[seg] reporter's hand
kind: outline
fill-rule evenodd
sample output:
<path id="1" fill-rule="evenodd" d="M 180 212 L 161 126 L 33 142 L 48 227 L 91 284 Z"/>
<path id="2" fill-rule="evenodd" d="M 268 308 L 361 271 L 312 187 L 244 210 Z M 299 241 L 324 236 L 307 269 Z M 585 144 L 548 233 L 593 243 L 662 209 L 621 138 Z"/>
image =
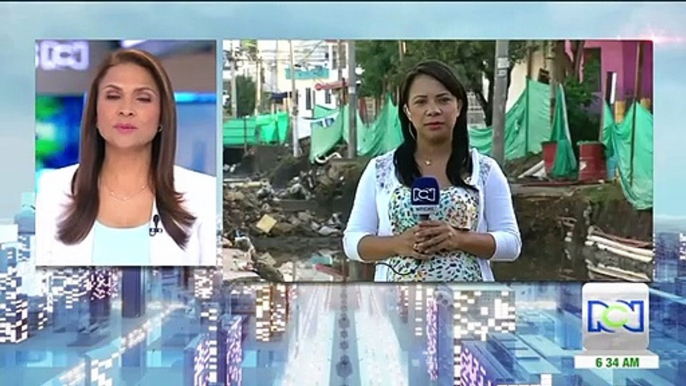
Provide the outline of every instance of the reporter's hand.
<path id="1" fill-rule="evenodd" d="M 401 234 L 396 236 L 394 241 L 395 249 L 395 254 L 401 256 L 408 257 L 424 260 L 432 258 L 430 255 L 424 254 L 418 251 L 417 248 L 418 239 L 416 234 L 420 229 L 418 225 L 407 230 Z"/>
<path id="2" fill-rule="evenodd" d="M 442 221 L 423 221 L 418 226 L 419 230 L 417 234 L 417 250 L 427 254 L 434 254 L 443 251 L 452 251 L 459 250 L 463 236 L 463 231 L 457 230 L 447 223 Z"/>

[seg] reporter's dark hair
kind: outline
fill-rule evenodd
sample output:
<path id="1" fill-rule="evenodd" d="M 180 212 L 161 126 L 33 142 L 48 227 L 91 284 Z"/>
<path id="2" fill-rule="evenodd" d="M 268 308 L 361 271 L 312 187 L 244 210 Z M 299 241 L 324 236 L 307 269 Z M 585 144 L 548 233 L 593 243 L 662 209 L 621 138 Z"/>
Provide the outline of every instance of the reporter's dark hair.
<path id="1" fill-rule="evenodd" d="M 77 244 L 85 239 L 96 221 L 100 203 L 98 182 L 105 155 L 105 141 L 97 129 L 97 104 L 100 83 L 111 67 L 123 64 L 135 64 L 149 72 L 159 89 L 161 110 L 160 123 L 162 130 L 153 138 L 150 168 L 150 185 L 155 195 L 159 215 L 164 228 L 180 248 L 185 248 L 189 238 L 189 229 L 196 218 L 182 207 L 184 197 L 175 190 L 174 179 L 174 171 L 177 136 L 177 115 L 173 89 L 168 74 L 157 58 L 145 51 L 133 49 L 122 49 L 110 53 L 100 65 L 90 86 L 82 119 L 80 138 L 79 165 L 73 177 L 71 186 L 72 200 L 58 226 L 58 239 L 63 243 L 69 245 Z"/>
<path id="2" fill-rule="evenodd" d="M 452 151 L 446 169 L 446 174 L 452 185 L 472 189 L 476 189 L 467 184 L 462 177 L 466 172 L 471 174 L 472 168 L 467 121 L 468 101 L 465 89 L 449 66 L 442 62 L 435 60 L 428 60 L 420 63 L 407 73 L 401 87 L 397 108 L 404 140 L 394 153 L 394 162 L 397 176 L 401 183 L 407 186 L 411 186 L 416 178 L 422 177 L 414 156 L 416 148 L 416 130 L 403 110 L 408 102 L 410 89 L 417 76 L 426 75 L 440 82 L 461 104 L 460 112 L 453 129 L 452 144 Z M 415 130 L 414 136 L 411 130 Z"/>

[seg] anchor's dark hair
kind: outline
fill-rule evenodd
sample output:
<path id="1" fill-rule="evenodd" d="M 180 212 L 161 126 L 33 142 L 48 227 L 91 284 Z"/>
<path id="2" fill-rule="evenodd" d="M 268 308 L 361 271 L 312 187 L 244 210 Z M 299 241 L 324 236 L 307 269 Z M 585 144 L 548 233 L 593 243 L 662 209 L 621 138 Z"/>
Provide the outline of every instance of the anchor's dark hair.
<path id="1" fill-rule="evenodd" d="M 160 107 L 161 111 L 160 126 L 164 129 L 157 133 L 152 142 L 152 151 L 150 167 L 150 186 L 153 190 L 161 221 L 170 236 L 178 246 L 184 249 L 190 236 L 190 228 L 197 219 L 183 207 L 183 196 L 175 190 L 174 179 L 174 170 L 177 139 L 177 119 L 176 104 L 170 78 L 158 58 L 145 51 L 133 49 L 122 49 L 111 53 L 101 63 L 89 88 L 81 126 L 79 165 L 72 180 L 71 200 L 63 216 L 59 221 L 57 237 L 63 243 L 69 245 L 77 244 L 85 239 L 96 221 L 100 202 L 98 185 L 92 181 L 98 181 L 105 155 L 105 141 L 97 129 L 97 103 L 101 81 L 112 67 L 123 64 L 134 64 L 143 68 L 152 76 L 160 92 Z"/>

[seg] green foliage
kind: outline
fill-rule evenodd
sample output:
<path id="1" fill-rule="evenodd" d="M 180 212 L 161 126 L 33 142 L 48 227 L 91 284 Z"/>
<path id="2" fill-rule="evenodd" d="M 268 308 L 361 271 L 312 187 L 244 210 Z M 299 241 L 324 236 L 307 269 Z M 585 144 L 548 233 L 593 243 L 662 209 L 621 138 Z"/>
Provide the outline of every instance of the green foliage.
<path id="1" fill-rule="evenodd" d="M 361 79 L 362 83 L 360 91 L 360 95 L 381 98 L 387 91 L 394 91 L 400 86 L 407 71 L 422 60 L 435 59 L 442 61 L 453 67 L 458 77 L 467 89 L 477 94 L 477 98 L 482 101 L 481 105 L 487 117 L 487 124 L 490 124 L 490 115 L 492 103 L 491 96 L 487 99 L 483 97 L 483 79 L 486 78 L 492 85 L 495 72 L 495 41 L 479 40 L 462 41 L 426 40 L 411 40 L 405 42 L 406 51 L 401 61 L 399 52 L 400 48 L 400 41 L 369 41 L 356 43 L 356 59 L 358 63 L 364 70 Z M 524 41 L 509 41 L 509 48 L 511 68 L 525 58 L 529 44 Z"/>
<path id="2" fill-rule="evenodd" d="M 239 50 L 246 55 L 247 55 L 250 60 L 256 60 L 258 50 L 257 39 L 245 39 L 240 41 L 240 46 Z"/>
<path id="3" fill-rule="evenodd" d="M 237 75 L 236 80 L 237 106 L 237 117 L 241 117 L 253 115 L 254 113 L 256 101 L 256 84 L 253 78 L 242 75 Z M 228 103 L 226 110 L 227 114 L 232 114 L 231 103 Z M 266 98 L 263 97 L 263 103 Z"/>
<path id="4" fill-rule="evenodd" d="M 597 102 L 598 98 L 596 94 L 595 85 L 599 81 L 600 67 L 600 61 L 593 56 L 589 56 L 584 64 L 583 71 L 583 81 L 580 81 L 578 76 L 574 75 L 566 77 L 564 84 L 566 97 L 568 121 L 569 125 L 571 138 L 574 145 L 581 141 L 597 141 L 599 137 L 600 123 L 600 115 L 588 109 Z M 577 146 L 574 146 L 575 152 L 578 152 Z"/>
<path id="5" fill-rule="evenodd" d="M 383 97 L 386 92 L 391 90 L 389 82 L 391 78 L 396 72 L 399 59 L 399 48 L 397 41 L 360 41 L 356 43 L 356 62 L 364 69 L 364 73 L 360 77 L 361 84 L 359 92 L 362 97 L 375 97 L 379 98 Z"/>
<path id="6" fill-rule="evenodd" d="M 271 94 L 267 92 L 263 92 L 262 95 L 261 99 L 260 104 L 257 108 L 259 114 L 263 114 L 271 112 L 272 101 L 271 100 Z"/>

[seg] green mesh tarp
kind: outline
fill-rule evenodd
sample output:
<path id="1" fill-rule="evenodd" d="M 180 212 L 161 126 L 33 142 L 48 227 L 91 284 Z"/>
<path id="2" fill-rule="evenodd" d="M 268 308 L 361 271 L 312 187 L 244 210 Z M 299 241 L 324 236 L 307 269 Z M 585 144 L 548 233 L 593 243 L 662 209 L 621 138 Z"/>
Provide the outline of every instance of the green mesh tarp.
<path id="1" fill-rule="evenodd" d="M 259 132 L 259 138 L 262 143 L 275 143 L 282 144 L 286 142 L 289 125 L 289 116 L 287 112 L 283 112 L 272 115 L 261 115 L 256 117 L 256 122 L 260 129 Z"/>
<path id="2" fill-rule="evenodd" d="M 250 118 L 236 119 L 231 119 L 223 123 L 223 142 L 224 146 L 232 146 L 248 144 L 249 145 L 254 145 L 258 143 L 257 136 L 257 126 L 255 117 L 248 117 Z"/>
<path id="3" fill-rule="evenodd" d="M 551 134 L 550 115 L 550 85 L 528 79 L 525 90 L 507 112 L 505 121 L 505 142 L 504 147 L 506 160 L 521 158 L 529 154 L 539 154 L 542 150 L 542 143 L 548 140 Z M 470 145 L 484 154 L 490 155 L 492 150 L 493 132 L 491 127 L 485 128 L 470 128 Z"/>
<path id="4" fill-rule="evenodd" d="M 356 115 L 357 146 L 357 155 L 365 155 L 365 143 L 367 140 L 368 133 L 370 128 L 364 123 L 360 116 L 358 111 Z M 349 125 L 349 121 L 350 115 L 349 108 L 346 104 L 342 110 L 342 115 L 339 115 L 337 119 L 343 121 L 343 126 L 342 137 L 345 143 L 349 143 L 349 131 L 348 129 Z"/>
<path id="5" fill-rule="evenodd" d="M 361 155 L 372 156 L 383 154 L 396 148 L 401 144 L 403 140 L 401 126 L 398 117 L 397 106 L 393 104 L 390 94 L 386 99 L 384 107 L 374 123 L 366 128 L 366 132 L 361 149 Z"/>
<path id="6" fill-rule="evenodd" d="M 374 156 L 383 154 L 396 148 L 402 143 L 402 133 L 397 113 L 397 106 L 393 104 L 389 94 L 386 98 L 383 108 L 373 123 L 365 125 L 358 114 L 357 125 L 357 147 L 358 155 L 367 156 Z M 347 130 L 343 131 L 343 138 L 346 143 L 349 143 L 349 134 Z"/>
<path id="7" fill-rule="evenodd" d="M 550 173 L 554 178 L 572 178 L 576 176 L 577 172 L 577 165 L 575 155 L 572 146 L 568 122 L 566 102 L 563 86 L 559 85 L 556 94 L 556 103 L 553 121 L 552 131 L 549 140 L 557 143 L 555 159 L 553 167 Z"/>
<path id="8" fill-rule="evenodd" d="M 332 109 L 320 106 L 315 106 L 314 119 L 321 121 L 312 122 L 311 129 L 310 158 L 311 162 L 316 158 L 325 155 L 339 143 L 343 138 L 347 143 L 348 134 L 349 110 L 347 105 L 340 109 Z M 357 116 L 358 144 L 357 149 L 359 155 L 362 145 L 359 139 L 364 137 L 366 133 L 366 127 L 359 116 Z M 332 123 L 324 126 L 323 122 L 327 117 L 333 119 Z"/>
<path id="9" fill-rule="evenodd" d="M 223 142 L 224 146 L 235 146 L 277 143 L 281 144 L 285 143 L 289 124 L 288 112 L 281 112 L 276 114 L 270 114 L 241 118 L 231 119 L 225 122 L 223 126 Z"/>
<path id="10" fill-rule="evenodd" d="M 624 120 L 620 123 L 616 123 L 609 105 L 605 105 L 603 140 L 606 150 L 606 158 L 615 157 L 617 164 L 617 169 L 624 194 L 627 199 L 636 209 L 641 210 L 653 208 L 653 115 L 639 103 L 634 103 L 627 111 Z M 632 130 L 635 130 L 634 137 L 632 142 Z"/>
<path id="11" fill-rule="evenodd" d="M 357 154 L 363 156 L 376 156 L 394 149 L 402 142 L 402 135 L 396 107 L 388 96 L 382 110 L 374 122 L 366 125 L 358 114 L 356 123 L 357 139 Z M 319 106 L 315 106 L 315 118 L 335 117 L 333 124 L 325 127 L 317 123 L 313 124 L 310 151 L 310 160 L 326 154 L 338 144 L 342 138 L 345 143 L 349 143 L 349 109 L 347 105 L 339 110 Z"/>
<path id="12" fill-rule="evenodd" d="M 343 135 L 344 127 L 344 119 L 337 119 L 339 115 L 339 112 L 332 110 L 328 111 L 328 115 L 317 116 L 317 112 L 315 109 L 315 118 L 333 118 L 333 122 L 327 126 L 323 125 L 323 120 L 320 120 L 312 124 L 311 129 L 311 136 L 309 160 L 312 162 L 318 157 L 325 155 L 339 143 Z"/>
<path id="13" fill-rule="evenodd" d="M 322 106 L 318 105 L 315 105 L 313 118 L 316 119 L 328 117 L 339 110 Z"/>
<path id="14" fill-rule="evenodd" d="M 536 154 L 542 151 L 542 143 L 550 139 L 551 129 L 549 116 L 550 106 L 550 86 L 529 79 L 526 89 L 506 114 L 505 143 L 505 156 L 506 160 L 519 158 L 531 153 Z M 394 149 L 403 141 L 397 109 L 388 95 L 383 108 L 374 122 L 370 124 L 364 124 L 358 114 L 357 121 L 357 154 L 364 156 L 376 156 Z M 347 106 L 340 110 L 316 106 L 314 113 L 315 118 L 329 117 L 340 111 L 333 124 L 327 127 L 313 124 L 310 158 L 312 160 L 329 152 L 341 140 L 348 142 L 348 125 L 349 115 Z M 482 153 L 490 154 L 492 146 L 492 128 L 470 128 L 470 143 Z M 333 139 L 340 135 L 337 141 Z"/>

